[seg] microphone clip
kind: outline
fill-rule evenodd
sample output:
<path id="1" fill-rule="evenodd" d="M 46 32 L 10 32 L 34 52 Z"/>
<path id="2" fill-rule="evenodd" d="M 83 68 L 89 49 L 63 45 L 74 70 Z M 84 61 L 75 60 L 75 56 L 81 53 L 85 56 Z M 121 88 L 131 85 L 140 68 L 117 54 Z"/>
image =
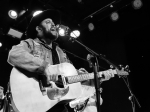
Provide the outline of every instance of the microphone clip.
<path id="1" fill-rule="evenodd" d="M 94 63 L 96 62 L 95 58 L 92 54 L 88 54 L 87 56 L 87 60 L 89 64 L 89 67 L 92 68 Z"/>

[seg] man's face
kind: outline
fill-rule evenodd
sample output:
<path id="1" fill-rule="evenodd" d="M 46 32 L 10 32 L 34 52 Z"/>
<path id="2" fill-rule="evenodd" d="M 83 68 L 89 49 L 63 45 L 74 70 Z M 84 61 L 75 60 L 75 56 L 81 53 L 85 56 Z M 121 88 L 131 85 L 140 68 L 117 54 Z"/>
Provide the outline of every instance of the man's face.
<path id="1" fill-rule="evenodd" d="M 56 30 L 56 27 L 53 21 L 51 20 L 53 19 L 48 18 L 44 20 L 43 20 L 40 25 L 42 27 L 43 33 L 46 38 L 51 38 L 49 39 L 56 40 L 58 38 L 58 34 Z"/>

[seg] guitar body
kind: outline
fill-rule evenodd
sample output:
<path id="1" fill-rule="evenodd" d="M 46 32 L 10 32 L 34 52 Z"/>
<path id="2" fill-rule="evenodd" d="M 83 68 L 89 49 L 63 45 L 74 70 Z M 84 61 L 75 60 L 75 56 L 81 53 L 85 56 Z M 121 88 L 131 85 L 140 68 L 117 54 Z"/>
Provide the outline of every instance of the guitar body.
<path id="1" fill-rule="evenodd" d="M 3 112 L 3 109 L 1 109 L 0 112 Z"/>
<path id="2" fill-rule="evenodd" d="M 33 77 L 29 77 L 25 74 L 24 74 L 17 69 L 15 68 L 13 68 L 11 72 L 10 79 L 10 86 L 13 100 L 15 105 L 20 112 L 45 112 L 50 109 L 59 102 L 65 100 L 74 99 L 80 96 L 81 92 L 81 84 L 80 82 L 71 84 L 68 84 L 69 90 L 66 95 L 54 100 L 50 99 L 47 94 L 45 95 L 43 95 L 40 89 L 39 82 Z M 71 76 L 78 75 L 78 74 L 75 68 L 72 64 L 68 63 L 63 63 L 56 65 L 51 65 L 55 67 L 54 68 L 58 69 L 62 76 Z"/>

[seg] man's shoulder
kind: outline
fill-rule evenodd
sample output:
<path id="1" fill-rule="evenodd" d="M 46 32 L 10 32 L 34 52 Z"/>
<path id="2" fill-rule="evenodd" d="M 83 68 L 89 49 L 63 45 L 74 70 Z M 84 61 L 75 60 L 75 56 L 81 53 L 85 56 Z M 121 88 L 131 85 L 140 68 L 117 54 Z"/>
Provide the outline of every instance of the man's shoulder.
<path id="1" fill-rule="evenodd" d="M 30 43 L 37 45 L 40 45 L 38 39 L 35 39 L 29 38 L 23 41 Z"/>
<path id="2" fill-rule="evenodd" d="M 27 39 L 21 41 L 30 42 L 35 41 L 33 39 L 29 38 Z"/>

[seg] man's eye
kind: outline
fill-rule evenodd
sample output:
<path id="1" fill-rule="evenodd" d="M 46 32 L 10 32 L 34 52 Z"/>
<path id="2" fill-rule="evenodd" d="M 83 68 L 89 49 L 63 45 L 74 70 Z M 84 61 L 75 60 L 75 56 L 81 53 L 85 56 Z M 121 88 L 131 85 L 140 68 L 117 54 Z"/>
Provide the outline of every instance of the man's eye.
<path id="1" fill-rule="evenodd" d="M 47 20 L 46 23 L 51 23 L 51 21 Z"/>
<path id="2" fill-rule="evenodd" d="M 47 21 L 46 24 L 51 23 Z"/>

